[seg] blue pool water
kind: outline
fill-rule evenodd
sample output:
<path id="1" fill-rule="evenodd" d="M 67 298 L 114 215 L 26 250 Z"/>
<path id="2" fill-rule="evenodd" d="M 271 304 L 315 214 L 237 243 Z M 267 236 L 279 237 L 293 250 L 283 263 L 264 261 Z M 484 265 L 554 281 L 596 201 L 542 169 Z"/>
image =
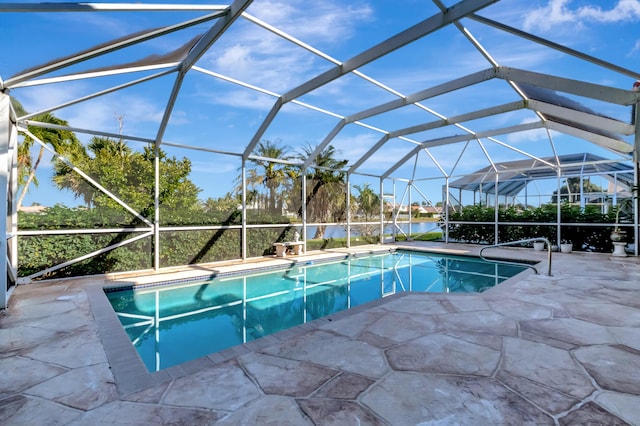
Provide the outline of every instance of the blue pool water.
<path id="1" fill-rule="evenodd" d="M 155 371 L 175 365 L 322 317 L 400 292 L 481 292 L 526 269 L 522 267 L 485 262 L 476 258 L 447 256 L 405 251 L 398 251 L 313 264 L 308 264 L 285 269 L 238 275 L 220 276 L 210 280 L 106 292 L 107 296 L 132 342 L 149 371 Z"/>

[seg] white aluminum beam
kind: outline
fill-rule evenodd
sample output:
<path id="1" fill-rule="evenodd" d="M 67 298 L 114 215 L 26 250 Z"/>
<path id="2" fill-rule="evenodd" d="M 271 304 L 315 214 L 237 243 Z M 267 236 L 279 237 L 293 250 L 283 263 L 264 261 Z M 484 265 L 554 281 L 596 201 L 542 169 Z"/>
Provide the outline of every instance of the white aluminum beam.
<path id="1" fill-rule="evenodd" d="M 247 159 L 267 162 L 271 162 L 281 164 L 290 165 L 299 167 L 303 166 L 303 162 L 296 160 L 287 160 L 276 158 L 271 158 L 262 156 L 254 155 L 250 155 Z"/>
<path id="2" fill-rule="evenodd" d="M 634 146 L 622 140 L 611 138 L 563 124 L 550 120 L 546 124 L 547 128 L 563 133 L 574 136 L 593 143 L 608 150 L 612 151 L 617 154 L 625 154 L 632 155 Z"/>
<path id="3" fill-rule="evenodd" d="M 486 149 L 484 145 L 480 140 L 481 139 L 476 139 L 477 143 L 487 159 L 492 169 L 497 172 L 497 169 L 494 162 Z"/>
<path id="4" fill-rule="evenodd" d="M 123 233 L 153 232 L 151 227 L 138 228 L 134 227 L 122 227 L 120 228 L 110 228 L 88 229 L 79 228 L 75 229 L 56 229 L 46 230 L 42 229 L 36 230 L 21 230 L 16 233 L 17 236 L 28 236 L 51 235 L 71 235 L 80 234 L 84 235 L 89 234 Z"/>
<path id="5" fill-rule="evenodd" d="M 70 131 L 75 133 L 79 133 L 114 138 L 146 143 L 154 143 L 154 139 L 138 137 L 137 136 L 125 135 L 119 133 L 105 132 L 79 128 L 48 123 L 29 120 L 24 120 L 20 119 L 19 122 L 27 126 L 30 126 Z"/>
<path id="6" fill-rule="evenodd" d="M 513 68 L 501 66 L 496 71 L 496 77 L 501 79 L 523 83 L 552 90 L 563 92 L 625 106 L 629 106 L 634 104 L 640 100 L 640 94 L 627 90 L 619 89 L 607 86 L 575 80 Z"/>
<path id="7" fill-rule="evenodd" d="M 424 142 L 420 145 L 413 149 L 397 162 L 389 169 L 381 175 L 381 178 L 385 179 L 407 161 L 413 157 L 417 152 L 423 148 L 433 147 L 466 141 L 476 139 L 485 138 L 498 135 L 514 133 L 532 130 L 544 127 L 544 124 L 540 122 L 533 122 L 524 124 L 470 134 L 457 135 L 429 140 Z"/>
<path id="8" fill-rule="evenodd" d="M 308 168 L 313 162 L 316 158 L 335 137 L 345 126 L 345 120 L 340 120 L 327 136 L 324 139 L 315 149 L 304 162 L 303 168 Z"/>
<path id="9" fill-rule="evenodd" d="M 397 137 L 409 134 L 421 132 L 459 123 L 497 115 L 504 113 L 525 108 L 525 101 L 517 101 L 515 102 L 509 103 L 487 108 L 447 118 L 413 126 L 393 131 L 389 133 L 389 138 Z"/>
<path id="10" fill-rule="evenodd" d="M 498 67 L 499 63 L 495 59 L 473 35 L 470 30 L 465 27 L 458 21 L 454 23 L 456 27 L 462 34 L 487 61 L 494 67 Z M 520 97 L 524 100 L 528 99 L 526 95 L 516 83 L 512 81 L 507 81 L 508 83 Z M 442 10 L 444 6 L 440 0 L 433 0 L 436 5 Z M 543 117 L 539 115 L 540 118 L 543 119 Z"/>
<path id="11" fill-rule="evenodd" d="M 389 134 L 385 134 L 378 142 L 363 155 L 350 167 L 348 172 L 349 174 L 353 173 L 367 160 L 381 147 L 389 140 Z"/>
<path id="12" fill-rule="evenodd" d="M 524 108 L 526 103 L 523 100 L 496 106 L 452 117 L 434 121 L 390 132 L 367 152 L 351 167 L 350 172 L 353 173 L 359 167 L 389 140 L 389 139 L 402 136 L 407 134 L 416 133 L 450 125 L 457 125 L 461 122 L 474 120 Z M 494 71 L 490 69 L 477 73 L 470 76 L 492 75 Z M 402 100 L 394 101 L 387 104 L 396 103 Z M 471 76 L 461 78 L 466 79 Z M 461 127 L 464 131 L 468 130 Z M 347 121 L 351 118 L 347 117 Z M 471 135 L 474 133 L 469 131 Z"/>
<path id="13" fill-rule="evenodd" d="M 10 97 L 4 93 L 0 93 L 0 199 L 5 200 L 0 203 L 0 215 L 3 225 L 0 232 L 0 283 L 0 309 L 7 308 L 8 302 L 8 297 L 9 283 L 7 279 L 7 274 L 10 267 L 10 263 L 8 257 L 8 235 L 11 230 L 9 226 L 10 205 L 9 201 L 10 197 L 10 184 L 9 179 L 11 167 L 11 157 L 9 153 L 11 129 L 12 125 L 10 119 Z"/>
<path id="14" fill-rule="evenodd" d="M 242 15 L 243 18 L 284 39 L 334 64 L 335 65 L 341 65 L 341 62 L 325 53 L 296 38 L 273 26 L 245 12 Z"/>
<path id="15" fill-rule="evenodd" d="M 517 29 L 476 14 L 472 14 L 467 17 L 476 21 L 515 35 L 545 46 L 580 59 L 584 60 L 630 77 L 636 79 L 640 79 L 640 73 L 619 66 L 592 56 L 568 47 L 534 35 L 530 33 Z"/>
<path id="16" fill-rule="evenodd" d="M 168 34 L 218 18 L 224 14 L 224 12 L 218 12 L 206 16 L 187 21 L 182 23 L 135 35 L 129 38 L 111 43 L 83 52 L 81 52 L 76 55 L 56 61 L 15 76 L 5 81 L 5 87 L 12 87 L 22 82 L 36 78 L 42 75 L 56 71 L 99 56 L 115 51 L 155 38 Z"/>
<path id="17" fill-rule="evenodd" d="M 253 0 L 235 0 L 232 4 L 225 9 L 223 18 L 217 21 L 198 41 L 192 48 L 187 56 L 179 66 L 179 71 L 161 121 L 159 127 L 156 138 L 156 145 L 160 144 L 164 135 L 185 75 L 194 66 L 197 61 L 211 46 L 231 25 L 250 4 Z"/>
<path id="18" fill-rule="evenodd" d="M 464 0 L 449 8 L 445 13 L 441 12 L 380 43 L 345 62 L 313 78 L 284 94 L 278 99 L 243 153 L 245 158 L 251 153 L 272 122 L 284 103 L 290 102 L 338 78 L 415 40 L 439 29 L 452 22 L 499 0 Z"/>
<path id="19" fill-rule="evenodd" d="M 269 95 L 275 98 L 279 98 L 281 96 L 274 92 L 224 75 L 202 68 L 198 66 L 194 66 L 192 69 L 225 81 L 265 94 Z M 319 107 L 299 101 L 295 100 L 291 103 L 328 115 L 341 120 L 343 116 Z"/>
<path id="20" fill-rule="evenodd" d="M 115 69 L 107 70 L 64 75 L 55 77 L 31 80 L 13 85 L 12 88 L 29 87 L 80 80 L 85 80 L 93 78 L 99 78 L 109 76 L 140 72 L 151 71 L 168 68 L 175 72 L 180 62 L 169 62 L 171 63 L 166 63 L 142 66 Z"/>
<path id="21" fill-rule="evenodd" d="M 568 108 L 535 100 L 529 100 L 526 104 L 527 108 L 540 112 L 543 114 L 562 118 L 591 127 L 600 129 L 604 131 L 609 132 L 626 135 L 631 135 L 635 133 L 635 127 L 631 124 L 617 120 Z"/>
<path id="22" fill-rule="evenodd" d="M 10 165 L 9 166 L 9 184 L 7 198 L 8 205 L 7 228 L 11 233 L 7 247 L 7 255 L 8 267 L 13 283 L 17 283 L 18 269 L 18 240 L 17 236 L 18 230 L 18 204 L 16 198 L 18 191 L 18 175 L 19 171 L 18 152 L 19 145 L 17 127 L 13 123 L 10 127 L 9 144 Z M 15 119 L 15 112 L 12 108 L 11 114 L 13 119 Z"/>
<path id="23" fill-rule="evenodd" d="M 148 81 L 158 78 L 176 71 L 175 69 L 170 69 L 132 81 L 116 86 L 97 92 L 57 105 L 20 117 L 18 118 L 21 120 L 32 118 L 50 112 L 73 105 L 111 93 Z"/>
<path id="24" fill-rule="evenodd" d="M 543 159 L 533 155 L 525 151 L 524 151 L 500 141 L 492 137 L 488 137 L 487 139 L 492 142 L 514 151 L 525 156 L 538 161 L 549 166 L 549 167 L 556 168 L 556 165 Z"/>
<path id="25" fill-rule="evenodd" d="M 451 23 L 498 1 L 499 0 L 464 0 L 448 8 L 445 12 L 438 13 L 380 43 L 348 60 L 341 65 L 333 68 L 304 83 L 283 95 L 283 101 L 286 103 L 322 86 L 345 74 L 357 69 L 371 62 Z"/>
<path id="26" fill-rule="evenodd" d="M 140 143 L 151 144 L 155 143 L 155 139 L 122 134 L 118 133 L 106 132 L 59 125 L 28 120 L 20 121 L 23 125 L 63 130 L 67 130 L 76 133 L 80 133 L 126 140 Z M 177 148 L 194 150 L 204 152 L 234 156 L 241 156 L 241 153 L 220 150 L 183 144 L 180 144 L 167 141 L 162 141 L 162 145 L 169 146 Z"/>
<path id="27" fill-rule="evenodd" d="M 471 141 L 469 140 L 468 142 L 467 140 L 459 155 L 451 169 L 449 175 L 448 173 L 447 179 L 451 177 L 454 173 L 463 156 Z"/>
<path id="28" fill-rule="evenodd" d="M 202 37 L 191 50 L 187 56 L 183 61 L 181 65 L 183 73 L 185 72 L 193 66 L 197 61 L 235 21 L 252 2 L 252 0 L 236 0 L 226 8 L 224 12 L 224 17 L 216 22 L 212 28 L 208 31 Z"/>
<path id="29" fill-rule="evenodd" d="M 244 12 L 243 17 L 251 22 L 300 47 L 336 65 L 341 66 L 341 62 L 323 52 L 268 24 Z M 355 69 L 352 73 L 366 81 L 402 99 L 406 99 L 405 95 Z M 337 114 L 300 102 L 294 99 L 292 102 L 318 111 L 335 117 L 341 119 L 345 119 Z M 446 117 L 417 102 L 412 104 L 442 119 Z M 250 87 L 248 84 L 217 75 L 220 77 L 234 83 L 239 84 L 245 87 Z M 380 129 L 370 127 L 363 123 L 358 121 L 350 120 L 359 126 L 369 127 L 375 131 L 380 131 Z M 417 142 L 407 138 L 399 137 L 401 139 L 411 143 L 418 144 Z M 278 97 L 274 93 L 251 87 L 252 88 Z M 443 12 L 447 9 L 441 5 L 441 11 Z M 435 159 L 433 159 L 437 166 L 441 168 Z M 492 62 L 492 66 L 497 66 L 497 63 Z M 206 72 L 212 75 L 216 73 Z M 383 130 L 382 133 L 387 133 Z"/>
<path id="30" fill-rule="evenodd" d="M 495 74 L 495 69 L 487 69 L 419 92 L 401 99 L 395 100 L 344 118 L 346 122 L 359 120 L 379 114 L 432 97 L 449 92 L 493 78 Z M 523 108 L 525 104 L 521 101 L 502 105 L 449 118 L 447 118 L 390 132 L 384 136 L 350 168 L 350 173 L 354 172 L 369 158 L 386 143 L 389 139 L 449 125 L 455 125 L 459 123 Z"/>
<path id="31" fill-rule="evenodd" d="M 0 12 L 133 12 L 138 11 L 142 12 L 159 11 L 207 11 L 224 10 L 228 5 L 190 4 L 151 4 L 129 3 L 46 3 L 0 3 Z"/>
<path id="32" fill-rule="evenodd" d="M 63 162 L 69 167 L 102 192 L 108 196 L 140 220 L 150 226 L 152 226 L 151 222 L 150 222 L 127 204 L 101 185 L 96 181 L 77 167 L 73 165 L 70 161 L 56 152 L 36 136 L 31 133 L 27 128 L 20 129 L 20 131 L 27 135 L 49 152 Z"/>
<path id="33" fill-rule="evenodd" d="M 27 283 L 38 277 L 63 268 L 98 255 L 129 244 L 152 235 L 152 232 L 147 232 L 131 238 L 84 255 L 37 272 L 26 277 L 20 278 L 18 282 L 21 284 Z"/>
<path id="34" fill-rule="evenodd" d="M 282 97 L 279 97 L 274 104 L 266 117 L 261 124 L 259 128 L 252 138 L 250 142 L 245 149 L 243 155 L 243 159 L 247 159 L 248 157 L 253 151 L 266 131 L 268 127 L 275 118 L 278 113 L 283 106 Z"/>
<path id="35" fill-rule="evenodd" d="M 176 101 L 186 74 L 205 53 L 224 33 L 249 5 L 253 0 L 235 0 L 231 5 L 224 10 L 224 17 L 217 21 L 200 39 L 181 63 L 179 67 L 179 71 L 157 132 L 154 148 L 155 152 L 155 178 L 156 182 L 155 186 L 154 207 L 155 212 L 154 227 L 154 268 L 159 270 L 160 248 L 159 197 L 159 148 L 163 138 Z"/>
<path id="36" fill-rule="evenodd" d="M 347 122 L 357 121 L 377 115 L 430 98 L 454 91 L 466 87 L 495 78 L 496 72 L 494 68 L 490 68 L 485 70 L 470 74 L 466 76 L 456 79 L 447 82 L 421 91 L 403 98 L 388 102 L 377 106 L 351 115 L 345 118 Z"/>

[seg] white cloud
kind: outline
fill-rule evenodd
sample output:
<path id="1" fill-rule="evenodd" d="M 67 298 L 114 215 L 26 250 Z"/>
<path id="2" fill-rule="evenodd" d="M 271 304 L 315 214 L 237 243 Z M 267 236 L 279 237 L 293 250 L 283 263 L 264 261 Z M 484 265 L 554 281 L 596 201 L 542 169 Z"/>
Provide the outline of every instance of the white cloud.
<path id="1" fill-rule="evenodd" d="M 205 96 L 207 102 L 213 103 L 218 105 L 262 111 L 267 112 L 273 105 L 275 101 L 273 97 L 256 92 L 248 90 L 231 90 L 212 93 L 205 92 L 201 92 L 201 96 Z"/>
<path id="2" fill-rule="evenodd" d="M 589 19 L 599 22 L 609 23 L 635 21 L 640 19 L 640 0 L 619 0 L 617 4 L 610 10 L 603 10 L 599 7 L 592 7 L 588 6 L 578 9 L 578 15 L 580 18 Z"/>
<path id="3" fill-rule="evenodd" d="M 543 143 L 548 142 L 547 131 L 543 128 L 508 134 L 505 138 L 505 142 L 509 144 L 514 146 L 524 144 L 528 144 L 532 142 L 539 143 Z M 539 121 L 539 120 L 535 118 L 528 119 L 522 120 L 520 124 L 526 124 L 534 122 Z"/>
<path id="4" fill-rule="evenodd" d="M 524 26 L 525 30 L 539 29 L 544 32 L 552 30 L 556 30 L 564 25 L 573 31 L 582 27 L 586 21 L 604 23 L 630 22 L 640 20 L 640 0 L 618 0 L 612 8 L 605 10 L 598 6 L 585 6 L 572 9 L 570 6 L 573 0 L 549 0 L 549 3 L 544 7 L 536 9 L 527 15 L 524 21 Z"/>
<path id="5" fill-rule="evenodd" d="M 639 51 L 640 51 L 640 39 L 638 39 L 635 43 L 633 48 L 628 52 L 627 57 L 631 57 L 632 56 Z"/>
<path id="6" fill-rule="evenodd" d="M 536 9 L 525 16 L 524 25 L 525 30 L 530 30 L 536 28 L 546 32 L 552 28 L 571 22 L 575 24 L 576 18 L 575 13 L 570 10 L 567 5 L 572 0 L 550 0 L 548 5 L 542 8 Z"/>
<path id="7" fill-rule="evenodd" d="M 242 21 L 234 29 L 224 36 L 201 61 L 204 67 L 231 77 L 280 94 L 284 93 L 332 66 L 329 62 L 250 22 Z M 372 11 L 366 4 L 345 6 L 339 2 L 308 2 L 301 0 L 271 1 L 257 3 L 248 9 L 248 13 L 314 47 L 326 47 L 347 41 L 353 34 L 355 23 L 369 19 Z"/>
<path id="8" fill-rule="evenodd" d="M 79 14 L 76 16 L 71 16 L 71 21 L 75 20 L 80 28 L 84 28 L 91 27 L 96 33 L 105 35 L 108 39 L 122 37 L 127 35 L 134 31 L 131 27 L 131 23 L 103 13 L 99 14 L 95 13 L 88 13 L 84 14 Z"/>
<path id="9" fill-rule="evenodd" d="M 368 20 L 372 17 L 373 11 L 371 7 L 365 3 L 349 4 L 334 1 L 312 2 L 305 0 L 288 0 L 286 1 L 268 1 L 256 3 L 256 7 L 250 8 L 248 12 L 270 24 L 275 26 L 304 41 L 311 43 L 317 42 L 322 43 L 329 43 L 342 42 L 351 36 L 354 22 Z"/>
<path id="10" fill-rule="evenodd" d="M 22 104 L 27 112 L 34 113 L 71 100 L 86 94 L 86 85 L 79 83 L 72 83 L 64 86 L 56 85 L 37 86 L 25 89 L 16 89 L 13 94 Z"/>
<path id="11" fill-rule="evenodd" d="M 370 150 L 373 145 L 379 140 L 382 135 L 368 132 L 357 135 L 341 137 L 336 138 L 332 144 L 340 154 L 335 156 L 338 158 L 342 158 L 349 159 L 349 163 L 351 164 L 355 162 L 354 160 L 359 158 Z"/>
<path id="12" fill-rule="evenodd" d="M 93 129 L 117 133 L 119 129 L 118 115 L 123 115 L 123 133 L 144 136 L 153 137 L 162 118 L 164 105 L 142 96 L 135 95 L 112 94 L 92 99 L 66 108 L 51 111 L 54 115 L 68 122 L 70 126 L 78 128 Z M 94 90 L 87 83 L 75 82 L 63 85 L 50 85 L 33 87 L 20 92 L 16 91 L 16 95 L 28 112 L 36 112 L 50 108 L 81 97 Z M 187 119 L 177 110 L 174 114 L 173 124 L 179 124 Z M 150 124 L 153 125 L 145 136 L 144 132 Z M 84 135 L 77 135 L 84 141 Z"/>

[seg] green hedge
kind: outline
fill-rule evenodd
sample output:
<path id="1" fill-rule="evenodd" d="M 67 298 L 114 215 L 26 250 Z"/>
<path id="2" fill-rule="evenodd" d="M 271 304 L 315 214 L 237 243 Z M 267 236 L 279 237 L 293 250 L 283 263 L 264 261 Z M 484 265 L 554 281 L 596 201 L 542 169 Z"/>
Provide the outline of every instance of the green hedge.
<path id="1" fill-rule="evenodd" d="M 71 235 L 23 236 L 18 238 L 18 250 L 19 276 L 26 276 L 50 267 L 90 253 L 130 238 L 134 234 L 77 234 Z M 86 275 L 142 269 L 149 269 L 152 265 L 152 240 L 150 236 L 111 251 L 71 265 L 47 275 L 42 278 L 56 278 Z"/>
<path id="2" fill-rule="evenodd" d="M 26 276 L 134 237 L 140 233 L 118 233 L 33 236 L 22 236 L 18 238 L 19 276 Z M 241 229 L 222 229 L 218 230 L 178 231 L 163 231 L 160 235 L 160 266 L 165 267 L 237 259 L 241 258 Z M 71 208 L 57 206 L 40 213 L 19 213 L 19 226 L 20 230 L 65 229 L 95 229 L 141 225 L 126 212 L 104 209 Z M 135 242 L 53 272 L 42 278 L 55 278 L 144 269 L 153 267 L 153 237 L 147 237 Z M 555 204 L 535 209 L 519 210 L 514 208 L 502 209 L 498 213 L 501 222 L 546 222 L 550 225 L 500 225 L 499 230 L 499 242 L 505 242 L 544 236 L 555 243 L 557 213 Z M 272 242 L 292 240 L 297 226 L 288 222 L 286 217 L 258 212 L 250 212 L 248 223 L 278 224 L 277 228 L 247 228 L 247 256 L 252 257 L 274 254 Z M 575 250 L 611 252 L 612 246 L 609 236 L 612 230 L 612 226 L 593 227 L 567 225 L 562 227 L 562 239 L 573 241 Z M 172 225 L 236 225 L 240 223 L 240 211 L 229 214 L 197 212 L 167 213 L 166 222 Z M 493 244 L 495 231 L 493 225 L 449 224 L 450 239 L 470 243 Z M 615 221 L 615 212 L 605 215 L 592 208 L 582 209 L 564 204 L 561 208 L 561 223 L 610 223 Z M 495 209 L 478 206 L 470 206 L 450 215 L 450 221 L 494 222 Z M 307 250 L 315 250 L 346 247 L 346 238 L 307 240 Z M 351 246 L 378 242 L 378 237 L 352 237 Z M 432 240 L 436 234 L 424 237 Z"/>
<path id="3" fill-rule="evenodd" d="M 602 214 L 597 206 L 587 206 L 584 210 L 577 206 L 563 204 L 560 209 L 561 225 L 561 240 L 572 242 L 575 250 L 602 252 L 611 252 L 613 246 L 609 237 L 613 229 L 611 225 L 591 226 L 570 225 L 574 223 L 583 223 L 594 224 L 615 222 L 615 213 Z M 498 210 L 498 218 L 500 222 L 527 222 L 550 223 L 547 225 L 515 225 L 501 224 L 498 229 L 498 239 L 500 243 L 530 238 L 544 237 L 557 245 L 557 205 L 545 205 L 539 208 L 522 210 L 514 207 Z M 495 228 L 493 224 L 487 225 L 465 224 L 449 224 L 449 238 L 456 241 L 480 244 L 493 244 L 495 239 Z M 464 207 L 461 211 L 450 213 L 449 221 L 480 222 L 493 222 L 495 218 L 495 208 L 477 205 Z"/>
<path id="4" fill-rule="evenodd" d="M 23 277 L 121 242 L 140 234 L 138 231 L 128 233 L 76 234 L 36 236 L 22 236 L 18 238 L 18 275 Z M 160 233 L 160 266 L 165 267 L 237 259 L 241 258 L 241 229 L 221 229 L 220 230 L 164 231 Z M 58 205 L 38 213 L 19 213 L 19 230 L 93 229 L 143 226 L 138 219 L 126 212 L 109 209 L 70 208 Z M 74 264 L 45 275 L 40 278 L 56 278 L 145 269 L 153 267 L 153 237 L 147 237 L 86 260 Z M 276 224 L 285 224 L 276 228 L 251 229 L 247 230 L 248 256 L 252 257 L 273 253 L 272 242 L 292 240 L 295 229 L 284 216 L 252 211 L 248 213 L 247 223 Z M 218 212 L 190 211 L 181 213 L 165 211 L 165 226 L 176 225 L 241 225 L 241 211 L 235 211 L 230 214 Z"/>

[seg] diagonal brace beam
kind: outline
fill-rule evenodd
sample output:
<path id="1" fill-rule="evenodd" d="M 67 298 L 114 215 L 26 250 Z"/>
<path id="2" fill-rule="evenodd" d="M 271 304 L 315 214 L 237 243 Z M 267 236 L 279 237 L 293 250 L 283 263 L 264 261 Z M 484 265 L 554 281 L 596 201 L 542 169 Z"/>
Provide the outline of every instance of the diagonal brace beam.
<path id="1" fill-rule="evenodd" d="M 283 101 L 286 103 L 322 86 L 385 55 L 406 45 L 451 23 L 498 1 L 499 0 L 464 0 L 449 8 L 423 21 L 368 49 L 349 60 L 306 82 L 283 95 Z"/>

